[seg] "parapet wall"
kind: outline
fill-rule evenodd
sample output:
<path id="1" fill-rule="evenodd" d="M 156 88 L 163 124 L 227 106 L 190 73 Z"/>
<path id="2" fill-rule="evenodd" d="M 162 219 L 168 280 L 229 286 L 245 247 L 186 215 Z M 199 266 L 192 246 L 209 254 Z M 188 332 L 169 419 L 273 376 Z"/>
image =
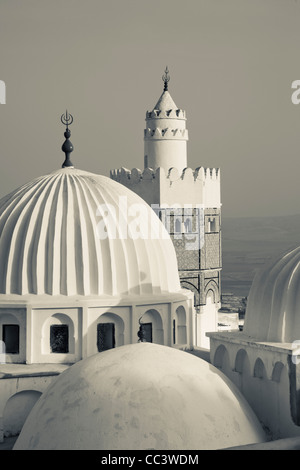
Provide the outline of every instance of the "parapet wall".
<path id="1" fill-rule="evenodd" d="M 181 109 L 177 109 L 163 110 L 154 109 L 154 110 L 146 112 L 146 120 L 148 119 L 167 118 L 182 119 L 186 120 L 186 113 L 185 111 Z"/>
<path id="2" fill-rule="evenodd" d="M 168 139 L 166 140 L 173 139 L 188 140 L 188 131 L 187 129 L 171 128 L 161 128 L 157 127 L 153 129 L 151 128 L 144 129 L 144 138 L 147 139 Z"/>
<path id="3" fill-rule="evenodd" d="M 199 167 L 194 170 L 190 168 L 186 168 L 181 172 L 176 168 L 170 168 L 167 173 L 161 167 L 155 170 L 148 168 L 141 170 L 135 167 L 131 170 L 124 168 L 111 170 L 110 177 L 114 180 L 124 185 L 138 194 L 149 204 L 193 204 L 202 204 L 206 207 L 220 208 L 221 204 L 220 197 L 220 169 Z"/>

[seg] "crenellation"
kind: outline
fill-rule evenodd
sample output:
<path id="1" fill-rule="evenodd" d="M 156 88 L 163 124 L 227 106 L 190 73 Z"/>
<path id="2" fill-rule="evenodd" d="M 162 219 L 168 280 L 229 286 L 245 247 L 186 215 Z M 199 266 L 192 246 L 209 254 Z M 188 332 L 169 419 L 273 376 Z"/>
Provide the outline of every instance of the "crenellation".
<path id="1" fill-rule="evenodd" d="M 194 170 L 189 167 L 184 168 L 182 172 L 175 167 L 169 168 L 167 175 L 162 167 L 160 167 L 155 170 L 148 167 L 143 170 L 134 167 L 131 171 L 124 167 L 118 169 L 114 169 L 110 171 L 110 177 L 115 180 L 123 179 L 130 180 L 154 179 L 158 177 L 163 178 L 172 182 L 181 180 L 190 182 L 192 179 L 194 182 L 199 181 L 205 182 L 207 186 L 215 184 L 218 186 L 220 178 L 220 168 L 209 168 L 199 167 Z"/>
<path id="2" fill-rule="evenodd" d="M 154 109 L 154 110 L 146 112 L 146 120 L 151 119 L 173 119 L 173 118 L 186 120 L 186 113 L 184 110 L 180 109 L 174 109 L 162 110 Z"/>
<path id="3" fill-rule="evenodd" d="M 186 129 L 172 128 L 162 128 L 157 127 L 153 128 L 148 128 L 144 129 L 144 138 L 147 139 L 152 139 L 150 138 L 159 139 L 163 138 L 168 139 L 176 139 L 180 140 L 184 139 L 188 140 L 188 130 Z"/>

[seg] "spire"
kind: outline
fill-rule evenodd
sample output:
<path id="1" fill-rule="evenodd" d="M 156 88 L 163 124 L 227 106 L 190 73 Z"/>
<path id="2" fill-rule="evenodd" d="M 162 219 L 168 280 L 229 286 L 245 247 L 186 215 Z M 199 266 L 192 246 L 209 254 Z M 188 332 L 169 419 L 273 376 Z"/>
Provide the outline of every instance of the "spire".
<path id="1" fill-rule="evenodd" d="M 62 150 L 65 154 L 65 160 L 62 166 L 62 168 L 74 168 L 73 164 L 70 159 L 70 155 L 74 148 L 70 140 L 69 139 L 71 135 L 71 133 L 68 126 L 72 124 L 73 120 L 73 116 L 66 110 L 66 114 L 61 116 L 61 121 L 65 126 L 66 124 L 66 131 L 64 132 L 64 136 L 66 139 L 62 146 Z"/>
<path id="2" fill-rule="evenodd" d="M 168 83 L 170 79 L 169 73 L 168 66 L 166 66 L 165 72 L 163 76 L 162 75 L 162 79 L 164 83 L 164 91 L 168 91 Z"/>

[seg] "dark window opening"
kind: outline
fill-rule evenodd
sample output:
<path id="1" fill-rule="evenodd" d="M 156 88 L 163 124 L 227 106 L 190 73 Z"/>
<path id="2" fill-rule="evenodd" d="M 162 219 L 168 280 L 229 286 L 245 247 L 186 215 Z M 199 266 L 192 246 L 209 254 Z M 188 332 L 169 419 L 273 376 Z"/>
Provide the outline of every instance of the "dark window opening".
<path id="1" fill-rule="evenodd" d="M 144 342 L 148 342 L 152 343 L 152 323 L 142 323 L 141 325 L 142 337 Z"/>
<path id="2" fill-rule="evenodd" d="M 69 351 L 69 336 L 68 325 L 51 325 L 50 328 L 50 348 L 52 353 L 68 353 Z"/>
<path id="3" fill-rule="evenodd" d="M 97 344 L 98 352 L 100 352 L 114 348 L 115 348 L 115 324 L 113 323 L 101 323 L 97 325 Z"/>
<path id="4" fill-rule="evenodd" d="M 19 354 L 19 325 L 3 325 L 2 330 L 2 337 L 5 344 L 5 352 L 9 354 Z"/>
<path id="5" fill-rule="evenodd" d="M 173 321 L 173 344 L 176 344 L 176 322 L 174 318 Z"/>

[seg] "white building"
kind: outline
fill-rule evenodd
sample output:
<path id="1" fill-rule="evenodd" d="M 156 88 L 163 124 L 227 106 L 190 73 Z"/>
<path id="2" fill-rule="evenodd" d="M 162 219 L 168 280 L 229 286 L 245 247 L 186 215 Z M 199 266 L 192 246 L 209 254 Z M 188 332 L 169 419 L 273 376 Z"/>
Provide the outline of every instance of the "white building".
<path id="1" fill-rule="evenodd" d="M 66 153 L 66 160 L 62 169 L 36 179 L 17 189 L 0 201 L 0 333 L 2 363 L 0 373 L 0 434 L 8 435 L 19 431 L 32 404 L 56 374 L 69 365 L 103 350 L 138 342 L 138 331 L 148 341 L 179 348 L 193 348 L 194 294 L 180 287 L 175 250 L 170 237 L 156 215 L 144 201 L 130 190 L 106 177 L 75 169 L 68 158 L 73 148 L 69 140 L 70 132 L 67 127 L 63 149 Z M 141 212 L 138 218 L 133 216 L 136 208 Z"/>
<path id="2" fill-rule="evenodd" d="M 211 362 L 225 373 L 239 388 L 264 426 L 269 432 L 271 438 L 275 439 L 300 436 L 299 366 L 300 324 L 299 306 L 300 302 L 300 246 L 282 255 L 266 264 L 257 274 L 250 290 L 243 331 L 230 332 L 208 333 L 211 344 Z"/>

